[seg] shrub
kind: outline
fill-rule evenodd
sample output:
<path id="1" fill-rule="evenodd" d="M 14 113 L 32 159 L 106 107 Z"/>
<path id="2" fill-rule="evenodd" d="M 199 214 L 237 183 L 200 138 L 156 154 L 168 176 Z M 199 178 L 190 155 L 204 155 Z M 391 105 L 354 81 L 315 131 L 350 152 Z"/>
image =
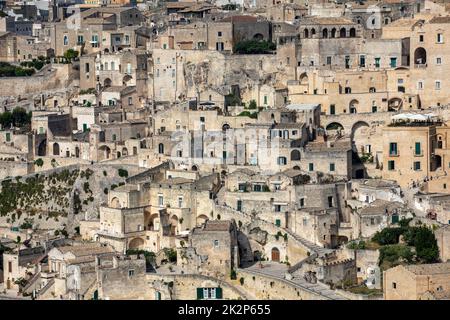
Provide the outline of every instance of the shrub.
<path id="1" fill-rule="evenodd" d="M 36 159 L 34 163 L 39 167 L 42 167 L 44 163 L 43 159 L 39 158 L 37 159 Z"/>
<path id="2" fill-rule="evenodd" d="M 124 169 L 118 169 L 118 173 L 120 177 L 126 177 L 124 178 L 128 177 L 128 171 Z"/>
<path id="3" fill-rule="evenodd" d="M 257 104 L 255 100 L 251 100 L 249 104 L 248 109 L 257 109 Z"/>
<path id="4" fill-rule="evenodd" d="M 264 54 L 269 53 L 272 51 L 276 50 L 276 45 L 273 43 L 268 41 L 262 40 L 248 40 L 244 41 L 241 41 L 236 43 L 234 47 L 234 52 L 240 54 Z"/>

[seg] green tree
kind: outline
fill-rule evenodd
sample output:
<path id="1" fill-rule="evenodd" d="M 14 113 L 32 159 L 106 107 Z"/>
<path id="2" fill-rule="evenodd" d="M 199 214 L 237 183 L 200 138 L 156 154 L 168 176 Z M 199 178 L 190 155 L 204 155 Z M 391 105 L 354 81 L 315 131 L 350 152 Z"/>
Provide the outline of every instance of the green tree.
<path id="1" fill-rule="evenodd" d="M 34 163 L 39 167 L 42 167 L 44 163 L 43 159 L 41 158 L 37 158 L 39 159 L 36 159 Z"/>
<path id="2" fill-rule="evenodd" d="M 249 104 L 249 105 L 248 109 L 257 109 L 257 104 L 255 100 L 251 100 Z"/>
<path id="3" fill-rule="evenodd" d="M 78 57 L 79 53 L 79 52 L 73 49 L 68 49 L 64 54 L 64 56 L 67 60 L 69 62 L 73 62 L 71 61 Z"/>

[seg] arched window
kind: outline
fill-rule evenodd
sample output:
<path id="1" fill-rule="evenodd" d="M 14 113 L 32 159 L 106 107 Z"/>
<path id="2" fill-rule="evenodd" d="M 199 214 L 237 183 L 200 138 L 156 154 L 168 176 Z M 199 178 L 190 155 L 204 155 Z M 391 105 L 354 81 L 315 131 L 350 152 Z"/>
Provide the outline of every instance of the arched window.
<path id="1" fill-rule="evenodd" d="M 340 31 L 340 36 L 341 38 L 345 38 L 346 36 L 346 29 L 345 28 L 341 28 Z"/>
<path id="2" fill-rule="evenodd" d="M 322 37 L 324 38 L 328 38 L 328 29 L 324 28 L 326 29 L 323 29 L 322 33 Z"/>
<path id="3" fill-rule="evenodd" d="M 426 64 L 427 60 L 427 54 L 425 49 L 421 47 L 420 47 L 416 49 L 414 53 L 414 63 L 417 65 L 422 65 Z"/>
<path id="4" fill-rule="evenodd" d="M 160 154 L 164 154 L 164 144 L 160 143 L 158 146 L 158 153 Z"/>
<path id="5" fill-rule="evenodd" d="M 298 150 L 293 150 L 291 153 L 291 161 L 296 161 L 300 160 L 300 151 Z"/>
<path id="6" fill-rule="evenodd" d="M 66 35 L 64 35 L 63 40 L 63 45 L 66 46 L 68 45 L 68 36 Z"/>
<path id="7" fill-rule="evenodd" d="M 310 30 L 306 29 L 304 31 L 304 38 L 309 38 L 309 31 Z"/>
<path id="8" fill-rule="evenodd" d="M 331 38 L 335 38 L 336 36 L 336 32 L 337 32 L 336 28 L 333 28 L 331 31 Z"/>
<path id="9" fill-rule="evenodd" d="M 350 31 L 350 37 L 356 37 L 356 29 L 355 28 L 351 28 Z"/>

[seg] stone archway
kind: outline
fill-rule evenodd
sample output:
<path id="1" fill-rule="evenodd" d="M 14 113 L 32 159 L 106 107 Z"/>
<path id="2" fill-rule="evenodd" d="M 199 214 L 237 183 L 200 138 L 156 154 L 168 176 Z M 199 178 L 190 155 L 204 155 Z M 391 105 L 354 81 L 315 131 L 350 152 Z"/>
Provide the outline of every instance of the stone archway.
<path id="1" fill-rule="evenodd" d="M 427 54 L 426 50 L 422 47 L 418 47 L 414 52 L 414 64 L 417 65 L 425 65 L 427 61 Z"/>
<path id="2" fill-rule="evenodd" d="M 141 238 L 134 238 L 129 242 L 128 249 L 136 250 L 140 250 L 144 249 L 144 243 L 145 243 L 143 239 Z"/>

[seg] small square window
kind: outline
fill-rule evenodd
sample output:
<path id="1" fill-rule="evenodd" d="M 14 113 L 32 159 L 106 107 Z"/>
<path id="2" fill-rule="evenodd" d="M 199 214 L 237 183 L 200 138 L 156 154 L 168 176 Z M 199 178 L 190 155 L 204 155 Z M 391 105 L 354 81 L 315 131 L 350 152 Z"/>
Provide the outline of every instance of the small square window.
<path id="1" fill-rule="evenodd" d="M 134 271 L 135 273 L 134 269 L 130 269 L 129 271 L 128 269 L 128 276 L 130 277 L 134 276 Z"/>
<path id="2" fill-rule="evenodd" d="M 215 248 L 219 247 L 219 240 L 214 240 L 214 246 Z"/>

